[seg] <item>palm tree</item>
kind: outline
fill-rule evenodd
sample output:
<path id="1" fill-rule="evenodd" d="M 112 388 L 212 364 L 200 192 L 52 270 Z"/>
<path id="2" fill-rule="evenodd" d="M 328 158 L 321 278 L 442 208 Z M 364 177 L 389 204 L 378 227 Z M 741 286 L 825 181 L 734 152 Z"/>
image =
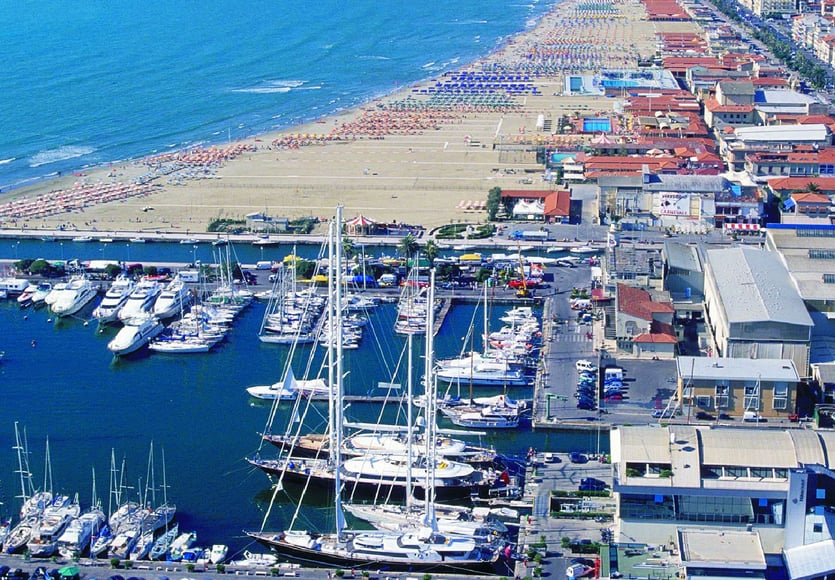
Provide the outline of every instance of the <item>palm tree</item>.
<path id="1" fill-rule="evenodd" d="M 346 260 L 350 260 L 355 254 L 355 245 L 352 239 L 348 237 L 344 237 L 342 243 L 342 247 L 343 255 Z"/>
<path id="2" fill-rule="evenodd" d="M 430 264 L 430 268 L 434 266 L 434 261 L 437 257 L 439 252 L 439 248 L 434 240 L 428 240 L 424 246 L 423 251 Z"/>
<path id="3" fill-rule="evenodd" d="M 410 233 L 403 238 L 398 246 L 398 250 L 403 256 L 407 258 L 411 256 L 416 253 L 419 249 L 419 244 L 412 234 Z"/>

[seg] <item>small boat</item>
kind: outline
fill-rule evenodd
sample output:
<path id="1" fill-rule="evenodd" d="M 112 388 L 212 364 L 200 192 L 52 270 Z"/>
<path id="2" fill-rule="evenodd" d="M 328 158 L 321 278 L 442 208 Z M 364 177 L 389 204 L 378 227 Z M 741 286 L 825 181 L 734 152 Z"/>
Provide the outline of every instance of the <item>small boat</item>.
<path id="1" fill-rule="evenodd" d="M 225 246 L 228 242 L 227 240 L 219 238 L 213 241 L 212 240 L 212 245 L 215 246 Z"/>
<path id="2" fill-rule="evenodd" d="M 189 244 L 193 245 L 201 243 L 200 242 L 200 240 L 193 238 L 186 238 L 179 241 L 180 244 L 185 245 Z"/>
<path id="3" fill-rule="evenodd" d="M 38 286 L 30 283 L 26 288 L 17 298 L 17 303 L 23 308 L 30 306 L 34 295 L 37 290 Z"/>
<path id="4" fill-rule="evenodd" d="M 251 397 L 264 400 L 294 400 L 297 396 L 298 392 L 285 388 L 285 382 L 281 382 L 270 385 L 249 386 L 246 390 Z"/>
<path id="5" fill-rule="evenodd" d="M 77 236 L 73 238 L 72 237 L 72 241 L 81 243 L 92 242 L 94 239 L 90 236 Z"/>
<path id="6" fill-rule="evenodd" d="M 579 246 L 570 248 L 569 253 L 582 255 L 593 254 L 598 252 L 601 250 L 590 246 L 586 245 L 584 246 Z"/>
<path id="7" fill-rule="evenodd" d="M 264 238 L 260 238 L 254 241 L 252 245 L 259 246 L 268 246 L 277 245 L 281 242 L 279 240 L 275 240 L 268 237 Z"/>
<path id="8" fill-rule="evenodd" d="M 133 238 L 129 238 L 129 242 L 134 243 L 146 243 L 146 239 L 141 237 L 131 237 Z"/>
<path id="9" fill-rule="evenodd" d="M 36 307 L 43 306 L 45 300 L 47 296 L 52 290 L 52 285 L 48 282 L 40 282 L 37 287 L 36 291 L 32 294 L 32 305 Z"/>
<path id="10" fill-rule="evenodd" d="M 125 355 L 136 351 L 148 344 L 150 340 L 160 334 L 165 329 L 156 317 L 146 313 L 144 314 L 135 316 L 123 321 L 124 326 L 108 344 L 107 348 L 117 356 Z"/>
<path id="11" fill-rule="evenodd" d="M 232 565 L 240 567 L 274 567 L 278 560 L 276 555 L 269 553 L 255 553 L 247 550 L 243 552 L 243 559 L 232 562 Z"/>
<path id="12" fill-rule="evenodd" d="M 209 562 L 213 564 L 219 564 L 224 562 L 226 558 L 228 551 L 228 546 L 221 544 L 214 544 L 211 548 L 209 556 Z"/>
<path id="13" fill-rule="evenodd" d="M 179 533 L 178 524 L 175 524 L 169 528 L 161 535 L 155 541 L 149 553 L 149 558 L 152 560 L 160 560 L 166 557 L 174 540 L 178 537 Z"/>
<path id="14" fill-rule="evenodd" d="M 180 534 L 172 543 L 169 552 L 169 561 L 178 561 L 182 559 L 184 552 L 196 542 L 197 536 L 195 531 Z"/>
<path id="15" fill-rule="evenodd" d="M 103 238 L 99 238 L 99 242 L 104 243 L 111 243 L 115 240 L 113 238 L 109 237 L 101 237 Z"/>

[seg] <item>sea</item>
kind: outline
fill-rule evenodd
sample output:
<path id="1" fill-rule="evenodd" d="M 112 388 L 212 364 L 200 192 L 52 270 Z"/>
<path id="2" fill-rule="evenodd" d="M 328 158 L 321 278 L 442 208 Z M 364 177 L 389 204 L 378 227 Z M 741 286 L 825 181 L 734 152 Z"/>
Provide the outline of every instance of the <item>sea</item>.
<path id="1" fill-rule="evenodd" d="M 352 107 L 480 58 L 535 22 L 553 3 L 451 0 L 440 3 L 323 0 L 319 2 L 256 1 L 243 8 L 210 0 L 199 2 L 83 3 L 37 0 L 20 9 L 0 10 L 0 35 L 7 63 L 0 77 L 3 129 L 0 133 L 0 186 L 3 190 L 52 176 L 203 143 L 218 143 L 289 127 Z M 111 454 L 124 469 L 124 495 L 176 503 L 181 528 L 198 531 L 198 544 L 229 543 L 232 558 L 251 545 L 242 530 L 286 527 L 300 499 L 292 489 L 275 494 L 274 509 L 267 511 L 274 494 L 266 477 L 245 462 L 260 449 L 260 432 L 281 430 L 294 416 L 281 406 L 270 428 L 271 406 L 250 400 L 243 388 L 280 380 L 289 354 L 288 347 L 261 344 L 256 337 L 266 306 L 256 303 L 238 318 L 228 339 L 210 354 L 177 356 L 142 353 L 115 360 L 105 346 L 117 330 L 99 328 L 89 319 L 92 305 L 78 316 L 56 321 L 46 310 L 21 310 L 14 301 L 0 301 L 0 484 L 0 511 L 13 515 L 20 508 L 20 477 L 15 446 L 15 424 L 26 441 L 25 459 L 36 486 L 79 495 L 83 505 L 89 505 L 94 488 L 106 509 L 110 498 Z M 168 262 L 218 261 L 210 245 L 51 242 L 1 239 L 0 257 Z M 346 353 L 346 386 L 349 394 L 372 394 L 381 381 L 404 384 L 403 339 L 392 332 L 394 309 L 389 304 L 375 311 L 361 349 Z M 488 435 L 483 441 L 508 454 L 524 454 L 529 447 L 559 451 L 600 449 L 596 433 L 522 430 Z M 437 356 L 452 356 L 460 352 L 479 312 L 474 305 L 452 308 L 437 340 Z M 324 493 L 315 502 L 304 501 L 296 527 L 327 529 L 332 512 Z M 233 248 L 238 262 L 278 259 L 293 252 L 291 246 Z M 379 411 L 371 404 L 353 403 L 346 413 L 355 420 L 373 421 Z M 304 418 L 306 428 L 322 429 L 322 408 Z M 305 375 L 305 349 L 292 362 L 296 376 Z M 299 255 L 314 257 L 320 248 L 299 247 Z M 154 448 L 154 470 L 149 469 L 149 449 Z M 393 248 L 371 248 L 367 251 L 393 253 Z"/>
<path id="2" fill-rule="evenodd" d="M 449 0 L 442 2 L 335 0 L 301 3 L 288 0 L 259 0 L 235 7 L 219 0 L 67 3 L 60 0 L 36 0 L 17 10 L 6 0 L 7 10 L 0 10 L 0 36 L 6 64 L 0 77 L 2 129 L 0 133 L 0 187 L 3 191 L 45 178 L 201 144 L 221 143 L 287 128 L 341 111 L 477 60 L 535 23 L 557 0 Z"/>

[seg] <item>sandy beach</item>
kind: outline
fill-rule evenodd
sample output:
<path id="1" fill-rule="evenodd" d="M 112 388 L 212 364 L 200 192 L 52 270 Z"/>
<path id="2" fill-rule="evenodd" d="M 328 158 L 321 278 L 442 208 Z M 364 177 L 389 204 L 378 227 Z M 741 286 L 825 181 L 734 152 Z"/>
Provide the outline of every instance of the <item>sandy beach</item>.
<path id="1" fill-rule="evenodd" d="M 585 3 L 569 0 L 541 19 L 536 27 L 513 38 L 501 50 L 461 70 L 479 75 L 486 70 L 526 86 L 503 96 L 491 91 L 456 99 L 432 94 L 431 88 L 454 77 L 434 78 L 347 112 L 277 134 L 260 136 L 237 144 L 227 155 L 221 146 L 178 161 L 179 172 L 163 174 L 160 169 L 175 160 L 156 158 L 75 174 L 0 196 L 0 226 L 9 228 L 52 229 L 62 226 L 80 230 L 117 231 L 128 230 L 205 231 L 212 218 L 240 218 L 255 211 L 288 218 L 331 215 L 336 204 L 344 204 L 346 219 L 361 214 L 375 221 L 395 221 L 432 227 L 455 222 L 485 222 L 487 212 L 476 209 L 494 186 L 504 189 L 544 189 L 551 186 L 541 180 L 532 145 L 545 142 L 573 147 L 594 135 L 555 135 L 556 120 L 564 114 L 612 114 L 613 100 L 595 96 L 562 96 L 565 73 L 595 73 L 604 68 L 637 68 L 638 60 L 655 54 L 656 31 L 694 29 L 694 24 L 648 22 L 643 5 L 633 0 L 612 3 L 605 14 L 584 12 Z M 145 174 L 146 182 L 142 189 L 130 188 L 131 181 Z M 552 127 L 536 127 L 539 116 L 555 121 Z"/>

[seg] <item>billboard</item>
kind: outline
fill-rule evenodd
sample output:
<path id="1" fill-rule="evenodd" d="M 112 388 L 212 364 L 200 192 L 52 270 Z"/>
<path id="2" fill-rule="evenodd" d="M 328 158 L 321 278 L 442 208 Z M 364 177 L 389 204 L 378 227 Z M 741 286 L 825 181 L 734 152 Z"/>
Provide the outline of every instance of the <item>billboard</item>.
<path id="1" fill-rule="evenodd" d="M 679 193 L 661 192 L 659 199 L 659 215 L 686 216 L 690 215 L 690 193 Z"/>

